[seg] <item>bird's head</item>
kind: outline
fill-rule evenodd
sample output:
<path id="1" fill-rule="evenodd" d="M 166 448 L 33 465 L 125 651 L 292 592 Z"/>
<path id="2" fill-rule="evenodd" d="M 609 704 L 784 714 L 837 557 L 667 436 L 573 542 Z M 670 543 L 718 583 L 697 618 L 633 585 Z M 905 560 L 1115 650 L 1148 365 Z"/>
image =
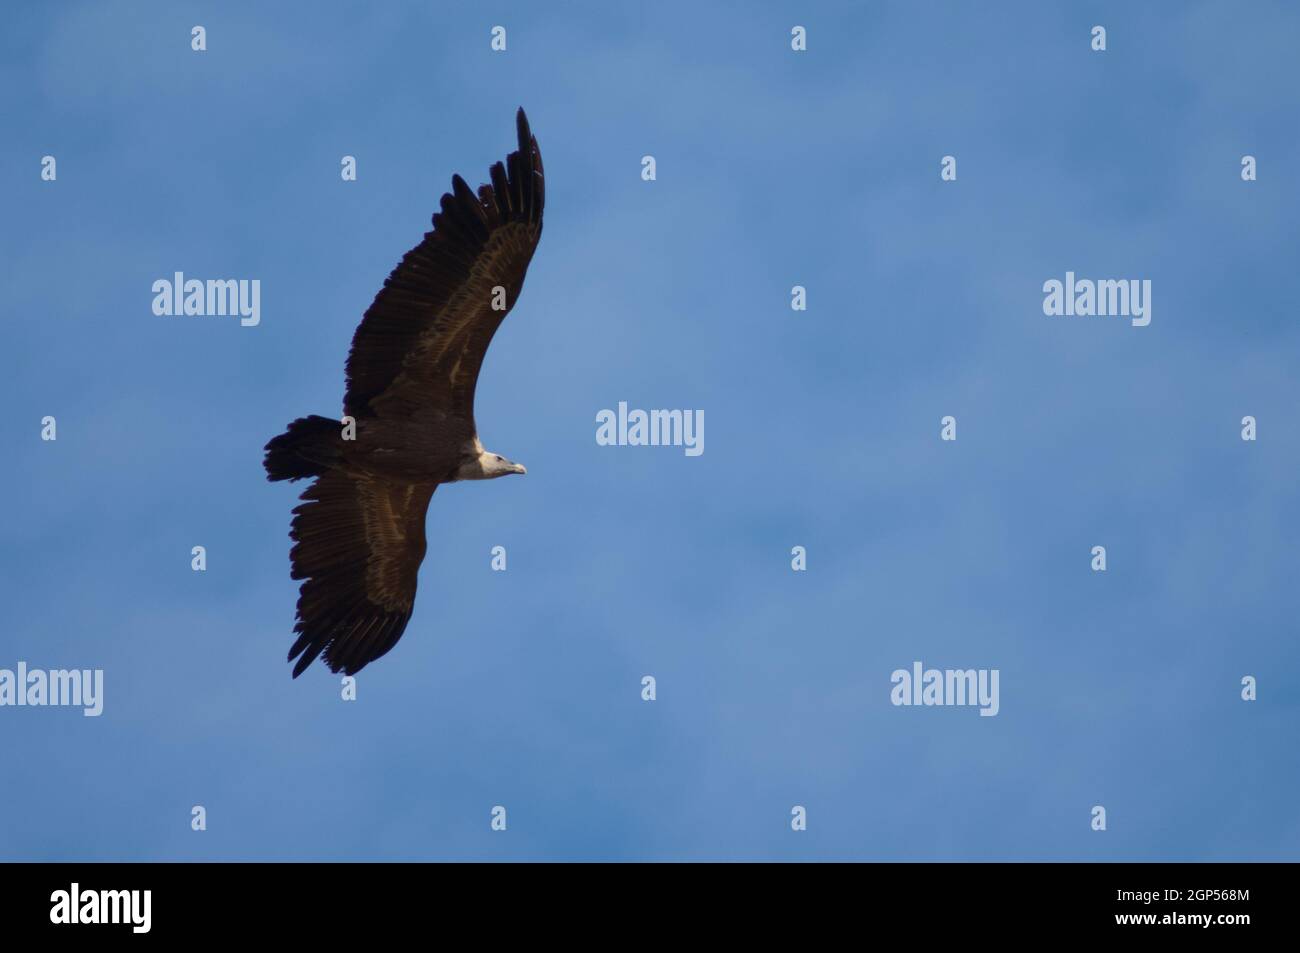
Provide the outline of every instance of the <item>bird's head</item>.
<path id="1" fill-rule="evenodd" d="M 527 470 L 522 464 L 516 463 L 499 454 L 485 452 L 480 459 L 485 478 L 493 478 L 513 474 L 526 474 Z"/>

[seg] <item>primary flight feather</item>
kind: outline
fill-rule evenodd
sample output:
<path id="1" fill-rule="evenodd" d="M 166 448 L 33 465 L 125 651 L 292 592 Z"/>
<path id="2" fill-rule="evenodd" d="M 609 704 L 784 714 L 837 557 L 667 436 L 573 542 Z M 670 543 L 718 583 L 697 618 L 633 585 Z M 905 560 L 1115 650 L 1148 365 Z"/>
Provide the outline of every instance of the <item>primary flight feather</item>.
<path id="1" fill-rule="evenodd" d="M 412 614 L 419 566 L 426 551 L 425 516 L 438 484 L 524 473 L 525 468 L 483 448 L 477 434 L 473 405 L 477 379 L 489 342 L 518 297 L 543 228 L 544 180 L 541 155 L 522 108 L 517 113 L 518 150 L 490 168 L 490 181 L 474 193 L 458 174 L 432 220 L 433 227 L 390 274 L 356 330 L 346 364 L 345 416 L 355 420 L 355 439 L 345 439 L 341 421 L 314 415 L 296 420 L 267 444 L 264 464 L 270 481 L 315 478 L 292 513 L 291 578 L 303 580 L 297 605 L 296 638 L 289 652 L 295 678 L 320 655 L 332 671 L 353 674 L 391 649 L 403 633 Z"/>

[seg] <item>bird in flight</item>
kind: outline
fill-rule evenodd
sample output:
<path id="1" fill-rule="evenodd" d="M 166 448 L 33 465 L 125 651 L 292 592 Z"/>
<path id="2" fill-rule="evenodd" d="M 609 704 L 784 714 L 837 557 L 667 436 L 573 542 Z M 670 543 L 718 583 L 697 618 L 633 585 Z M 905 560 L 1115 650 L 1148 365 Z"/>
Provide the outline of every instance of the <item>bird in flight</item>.
<path id="1" fill-rule="evenodd" d="M 296 638 L 288 654 L 296 679 L 319 655 L 333 672 L 355 673 L 390 650 L 402 635 L 412 614 L 419 567 L 426 551 L 425 519 L 430 500 L 440 484 L 526 473 L 526 468 L 482 447 L 474 418 L 475 388 L 484 356 L 496 330 L 515 303 L 542 232 L 544 181 L 541 155 L 522 108 L 517 113 L 518 150 L 490 168 L 490 182 L 474 193 L 458 174 L 422 241 L 406 254 L 384 283 L 356 330 L 347 362 L 343 420 L 314 415 L 297 419 L 265 446 L 264 466 L 270 481 L 315 478 L 292 513 L 291 578 L 303 580 L 297 605 Z"/>

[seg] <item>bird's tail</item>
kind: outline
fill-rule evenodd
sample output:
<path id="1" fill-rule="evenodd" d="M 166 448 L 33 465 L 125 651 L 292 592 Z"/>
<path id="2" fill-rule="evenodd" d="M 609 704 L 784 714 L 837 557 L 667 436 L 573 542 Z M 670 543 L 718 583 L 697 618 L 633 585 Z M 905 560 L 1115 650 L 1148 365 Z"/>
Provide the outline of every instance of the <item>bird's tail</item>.
<path id="1" fill-rule="evenodd" d="M 315 415 L 294 420 L 288 427 L 286 432 L 272 439 L 265 447 L 264 465 L 270 481 L 294 480 L 321 475 L 338 463 L 341 457 L 342 442 L 341 425 L 339 421 Z"/>

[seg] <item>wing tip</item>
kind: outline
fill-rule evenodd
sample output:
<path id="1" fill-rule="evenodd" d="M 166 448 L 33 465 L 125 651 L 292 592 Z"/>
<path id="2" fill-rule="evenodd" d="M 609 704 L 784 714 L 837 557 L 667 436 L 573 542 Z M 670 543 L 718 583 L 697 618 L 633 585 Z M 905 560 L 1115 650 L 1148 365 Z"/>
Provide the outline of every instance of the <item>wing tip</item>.
<path id="1" fill-rule="evenodd" d="M 298 652 L 290 651 L 287 661 L 294 661 L 295 656 L 299 656 L 297 661 L 292 671 L 292 678 L 296 680 L 315 660 L 319 653 L 307 651 L 304 649 Z"/>
<path id="2" fill-rule="evenodd" d="M 530 164 L 540 162 L 540 150 L 536 138 L 531 132 L 530 125 L 523 107 L 521 105 L 517 111 L 516 120 L 517 124 L 518 146 L 521 157 L 526 157 L 530 159 Z"/>

